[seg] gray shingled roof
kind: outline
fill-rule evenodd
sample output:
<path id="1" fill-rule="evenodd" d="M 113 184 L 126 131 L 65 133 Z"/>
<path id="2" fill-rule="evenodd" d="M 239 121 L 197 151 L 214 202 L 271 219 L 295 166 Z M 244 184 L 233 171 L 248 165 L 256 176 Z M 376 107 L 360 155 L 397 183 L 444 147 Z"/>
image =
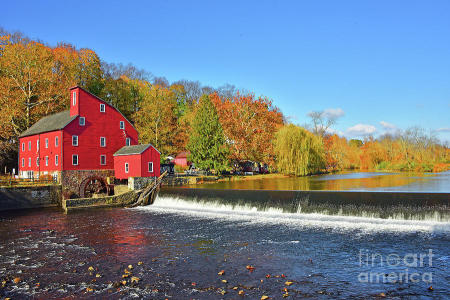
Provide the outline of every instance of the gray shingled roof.
<path id="1" fill-rule="evenodd" d="M 76 116 L 70 116 L 70 111 L 69 110 L 47 116 L 41 119 L 28 129 L 22 133 L 19 137 L 23 137 L 37 134 L 47 132 L 58 130 L 62 129 L 75 119 L 78 117 Z"/>
<path id="2" fill-rule="evenodd" d="M 144 152 L 145 150 L 151 146 L 153 146 L 150 144 L 146 144 L 142 145 L 139 145 L 125 146 L 120 149 L 116 152 L 115 151 L 114 156 L 125 155 L 140 154 Z"/>

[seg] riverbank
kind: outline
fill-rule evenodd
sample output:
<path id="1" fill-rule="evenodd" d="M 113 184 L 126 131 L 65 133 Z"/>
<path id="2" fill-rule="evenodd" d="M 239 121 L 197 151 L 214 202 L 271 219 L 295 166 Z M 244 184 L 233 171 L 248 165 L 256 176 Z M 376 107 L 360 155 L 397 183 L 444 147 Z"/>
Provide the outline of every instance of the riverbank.
<path id="1" fill-rule="evenodd" d="M 36 185 L 34 186 L 22 186 L 0 187 L 0 211 L 23 209 L 37 208 L 56 207 L 61 206 L 62 193 L 62 189 L 60 185 Z"/>

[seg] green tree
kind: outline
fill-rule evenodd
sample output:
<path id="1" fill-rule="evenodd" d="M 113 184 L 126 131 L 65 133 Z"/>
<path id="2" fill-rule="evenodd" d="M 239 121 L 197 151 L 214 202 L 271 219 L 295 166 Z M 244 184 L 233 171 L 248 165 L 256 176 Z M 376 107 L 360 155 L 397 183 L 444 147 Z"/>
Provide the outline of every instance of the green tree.
<path id="1" fill-rule="evenodd" d="M 295 125 L 290 124 L 281 128 L 275 135 L 274 144 L 274 148 L 276 159 L 276 164 L 279 171 L 285 174 L 301 176 L 317 173 L 325 168 L 325 154 L 323 144 L 320 138 L 303 128 Z"/>
<path id="2" fill-rule="evenodd" d="M 195 165 L 201 169 L 208 170 L 213 169 L 218 172 L 228 169 L 228 159 L 227 159 L 229 152 L 225 144 L 225 139 L 221 125 L 215 108 L 208 95 L 203 95 L 200 100 L 199 106 L 195 115 L 187 148 L 191 152 L 190 159 Z"/>

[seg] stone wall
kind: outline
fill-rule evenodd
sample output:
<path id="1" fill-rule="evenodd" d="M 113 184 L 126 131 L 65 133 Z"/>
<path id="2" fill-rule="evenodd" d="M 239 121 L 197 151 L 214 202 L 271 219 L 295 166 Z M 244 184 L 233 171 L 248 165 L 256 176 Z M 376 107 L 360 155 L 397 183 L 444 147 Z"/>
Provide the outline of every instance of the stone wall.
<path id="1" fill-rule="evenodd" d="M 83 180 L 89 177 L 93 176 L 97 176 L 105 178 L 114 176 L 114 170 L 63 170 L 61 176 L 61 183 L 63 187 L 63 193 L 64 197 L 79 197 L 80 193 L 80 185 Z"/>
<path id="2" fill-rule="evenodd" d="M 46 186 L 17 187 L 4 187 L 0 188 L 0 211 L 19 209 L 21 209 L 51 207 L 55 207 L 60 205 L 62 196 L 62 189 L 60 185 L 50 185 Z"/>
<path id="3" fill-rule="evenodd" d="M 62 208 L 67 212 L 79 209 L 93 208 L 116 207 L 125 206 L 132 203 L 136 201 L 139 195 L 136 191 L 130 191 L 119 195 L 91 198 L 66 199 L 62 199 Z"/>
<path id="4" fill-rule="evenodd" d="M 145 187 L 150 183 L 155 181 L 158 178 L 154 177 L 129 177 L 128 180 L 128 188 L 131 190 L 139 190 Z"/>

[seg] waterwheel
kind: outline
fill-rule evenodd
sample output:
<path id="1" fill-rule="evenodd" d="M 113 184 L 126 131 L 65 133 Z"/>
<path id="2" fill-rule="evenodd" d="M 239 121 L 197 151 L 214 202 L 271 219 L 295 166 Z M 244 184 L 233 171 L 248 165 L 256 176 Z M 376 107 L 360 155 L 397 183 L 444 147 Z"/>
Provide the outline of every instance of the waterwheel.
<path id="1" fill-rule="evenodd" d="M 93 176 L 85 179 L 84 179 L 80 185 L 80 197 L 83 198 L 89 198 L 93 196 L 95 194 L 109 194 L 109 187 L 103 177 Z"/>

